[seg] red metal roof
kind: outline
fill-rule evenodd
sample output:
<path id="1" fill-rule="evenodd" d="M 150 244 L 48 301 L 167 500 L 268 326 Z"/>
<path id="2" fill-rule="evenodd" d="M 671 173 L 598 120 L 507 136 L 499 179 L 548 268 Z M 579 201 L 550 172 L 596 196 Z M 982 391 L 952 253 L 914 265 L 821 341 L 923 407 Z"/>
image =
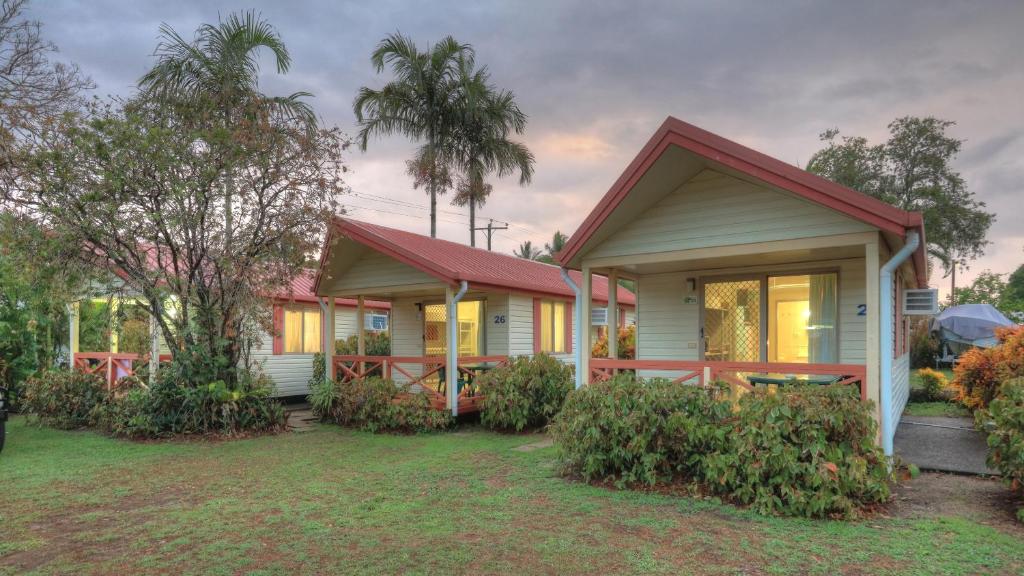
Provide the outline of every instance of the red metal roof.
<path id="1" fill-rule="evenodd" d="M 271 296 L 278 300 L 314 303 L 318 301 L 313 289 L 317 274 L 316 270 L 308 269 L 292 280 L 290 289 Z M 390 309 L 390 303 L 385 301 L 364 300 L 364 306 L 369 309 Z M 335 298 L 336 306 L 350 307 L 355 308 L 358 304 L 356 299 L 348 298 Z"/>
<path id="2" fill-rule="evenodd" d="M 921 246 L 914 254 L 915 268 L 921 287 L 927 283 L 923 219 L 921 213 L 904 211 L 875 198 L 826 179 L 670 116 L 664 122 L 567 242 L 564 249 L 556 257 L 563 264 L 571 261 L 611 214 L 628 195 L 632 188 L 669 146 L 678 146 L 713 162 L 733 169 L 901 237 L 910 229 L 918 230 L 921 237 Z"/>
<path id="3" fill-rule="evenodd" d="M 456 284 L 466 280 L 472 288 L 496 288 L 535 294 L 544 294 L 571 298 L 575 295 L 565 283 L 557 266 L 472 247 L 462 244 L 347 218 L 335 217 L 334 232 L 412 266 L 447 283 Z M 608 285 L 606 277 L 593 275 L 593 300 L 607 303 Z M 620 286 L 617 295 L 618 303 L 630 306 L 636 305 L 634 293 Z M 577 271 L 570 271 L 572 278 L 579 285 L 583 275 Z M 321 259 L 321 274 L 327 259 L 326 252 Z"/>

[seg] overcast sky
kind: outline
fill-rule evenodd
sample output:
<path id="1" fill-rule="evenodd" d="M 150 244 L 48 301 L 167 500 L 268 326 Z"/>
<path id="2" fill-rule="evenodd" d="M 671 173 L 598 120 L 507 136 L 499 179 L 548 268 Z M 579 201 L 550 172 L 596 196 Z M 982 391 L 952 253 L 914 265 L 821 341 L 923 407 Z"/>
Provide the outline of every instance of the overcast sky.
<path id="1" fill-rule="evenodd" d="M 513 90 L 531 122 L 523 139 L 537 157 L 535 180 L 525 189 L 512 180 L 498 181 L 482 215 L 510 223 L 510 229 L 495 235 L 495 249 L 510 252 L 524 239 L 542 245 L 556 228 L 570 235 L 663 120 L 672 115 L 801 167 L 820 146 L 818 135 L 830 126 L 879 142 L 892 118 L 904 115 L 933 115 L 958 122 L 951 134 L 967 141 L 956 164 L 970 187 L 998 216 L 985 257 L 972 264 L 968 277 L 984 269 L 1008 273 L 1024 261 L 1024 58 L 1024 2 L 681 2 L 470 2 L 326 1 L 35 1 L 29 12 L 44 23 L 44 34 L 96 81 L 98 94 L 127 94 L 151 63 L 160 23 L 166 22 L 188 37 L 201 22 L 211 22 L 232 11 L 255 8 L 278 29 L 294 58 L 292 72 L 279 78 L 268 65 L 261 85 L 270 94 L 311 91 L 315 108 L 325 121 L 355 134 L 351 102 L 360 85 L 381 86 L 388 76 L 374 74 L 368 56 L 384 35 L 399 30 L 423 46 L 448 34 L 476 48 L 478 62 L 487 64 L 497 85 Z M 344 200 L 352 216 L 429 234 L 425 193 L 413 189 L 403 167 L 414 145 L 400 138 L 371 141 L 368 152 L 350 152 L 348 183 L 356 195 Z M 468 216 L 442 198 L 439 236 L 468 243 Z M 933 277 L 932 283 L 948 290 L 948 281 Z"/>

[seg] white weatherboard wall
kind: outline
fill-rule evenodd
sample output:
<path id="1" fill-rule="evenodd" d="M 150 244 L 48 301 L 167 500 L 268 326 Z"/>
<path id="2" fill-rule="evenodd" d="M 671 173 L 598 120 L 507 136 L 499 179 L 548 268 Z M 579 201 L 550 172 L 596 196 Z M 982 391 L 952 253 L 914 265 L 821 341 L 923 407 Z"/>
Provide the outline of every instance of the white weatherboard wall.
<path id="1" fill-rule="evenodd" d="M 534 313 L 533 309 L 534 303 L 534 297 L 514 294 L 509 297 L 509 313 L 508 317 L 509 325 L 509 350 L 507 354 L 511 356 L 518 356 L 523 355 L 532 356 L 534 352 Z M 574 356 L 571 352 L 564 354 L 557 354 L 552 356 L 570 365 L 574 362 Z M 572 315 L 573 335 L 577 329 L 577 320 L 574 307 Z M 573 337 L 573 346 L 576 341 Z"/>
<path id="2" fill-rule="evenodd" d="M 861 232 L 874 231 L 870 226 L 822 206 L 786 193 L 753 184 L 709 169 L 703 171 L 662 198 L 587 254 L 587 258 L 595 258 L 653 253 Z"/>
<path id="3" fill-rule="evenodd" d="M 329 287 L 328 292 L 336 294 L 346 294 L 358 291 L 366 292 L 370 289 L 400 286 L 434 285 L 438 282 L 431 276 L 413 267 L 375 251 L 369 251 L 363 256 Z"/>
<path id="4" fill-rule="evenodd" d="M 273 337 L 268 333 L 263 333 L 251 351 L 251 361 L 258 366 L 275 382 L 275 395 L 279 397 L 288 396 L 305 395 L 309 393 L 308 383 L 313 371 L 313 354 L 273 354 Z M 355 310 L 347 307 L 336 308 L 335 321 L 335 339 L 344 339 L 356 333 L 355 326 Z"/>
<path id="5" fill-rule="evenodd" d="M 687 278 L 702 277 L 712 279 L 714 275 L 701 275 L 698 271 L 643 275 L 639 281 L 637 347 L 639 360 L 700 360 L 700 312 L 699 295 L 696 303 L 684 303 Z M 808 264 L 782 266 L 772 270 L 759 269 L 751 273 L 758 275 L 798 273 L 802 270 L 837 270 L 839 284 L 839 363 L 864 364 L 866 357 L 866 317 L 860 314 L 860 306 L 866 303 L 865 259 L 846 259 Z M 642 371 L 641 375 L 645 377 L 680 375 L 672 372 Z M 731 270 L 729 276 L 742 275 L 743 270 Z"/>
<path id="6" fill-rule="evenodd" d="M 893 366 L 893 376 L 892 380 L 893 388 L 892 422 L 898 423 L 907 403 L 909 398 L 910 384 L 909 385 L 910 369 L 909 354 L 904 354 L 894 359 Z M 896 426 L 893 426 L 893 433 L 895 433 Z"/>
<path id="7" fill-rule="evenodd" d="M 393 356 L 423 356 L 424 352 L 423 341 L 423 319 L 422 314 L 417 305 L 423 298 L 400 298 L 392 301 L 391 320 L 391 343 Z M 400 367 L 414 376 L 422 374 L 422 366 L 404 364 Z M 391 375 L 396 382 L 408 382 L 408 378 L 396 370 Z"/>

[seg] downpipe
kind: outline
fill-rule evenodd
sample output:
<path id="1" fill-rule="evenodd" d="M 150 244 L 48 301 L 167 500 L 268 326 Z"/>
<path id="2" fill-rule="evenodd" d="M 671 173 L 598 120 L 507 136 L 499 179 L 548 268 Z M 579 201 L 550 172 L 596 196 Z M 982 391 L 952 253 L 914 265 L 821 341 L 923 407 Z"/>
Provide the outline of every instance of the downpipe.
<path id="1" fill-rule="evenodd" d="M 906 244 L 881 267 L 879 276 L 880 328 L 880 383 L 879 398 L 880 404 L 882 445 L 885 455 L 889 457 L 893 456 L 893 440 L 896 423 L 893 417 L 893 379 L 892 374 L 894 361 L 893 352 L 893 328 L 894 324 L 893 287 L 893 272 L 919 247 L 920 237 L 916 231 L 908 231 L 906 239 Z"/>
<path id="2" fill-rule="evenodd" d="M 447 365 L 450 369 L 446 370 L 448 400 L 453 417 L 458 416 L 458 370 L 457 366 L 458 356 L 458 333 L 457 306 L 468 290 L 468 282 L 463 280 L 458 291 L 448 306 L 448 326 L 449 330 L 447 350 Z"/>
<path id="3" fill-rule="evenodd" d="M 584 375 L 581 368 L 582 360 L 582 337 L 584 324 L 582 316 L 583 312 L 583 303 L 581 291 L 578 285 L 574 282 L 566 268 L 560 268 L 561 276 L 564 282 L 571 288 L 575 295 L 576 302 L 574 312 L 576 316 L 576 333 L 574 336 L 575 387 L 579 390 L 585 383 Z"/>

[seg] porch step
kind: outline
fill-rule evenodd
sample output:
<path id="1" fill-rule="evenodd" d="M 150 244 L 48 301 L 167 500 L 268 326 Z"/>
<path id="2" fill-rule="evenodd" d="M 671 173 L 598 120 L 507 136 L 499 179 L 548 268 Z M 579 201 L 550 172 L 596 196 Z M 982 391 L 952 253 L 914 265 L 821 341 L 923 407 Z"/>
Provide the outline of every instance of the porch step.
<path id="1" fill-rule="evenodd" d="M 287 429 L 294 432 L 305 432 L 313 429 L 319 421 L 312 411 L 308 409 L 290 410 L 287 414 Z"/>

